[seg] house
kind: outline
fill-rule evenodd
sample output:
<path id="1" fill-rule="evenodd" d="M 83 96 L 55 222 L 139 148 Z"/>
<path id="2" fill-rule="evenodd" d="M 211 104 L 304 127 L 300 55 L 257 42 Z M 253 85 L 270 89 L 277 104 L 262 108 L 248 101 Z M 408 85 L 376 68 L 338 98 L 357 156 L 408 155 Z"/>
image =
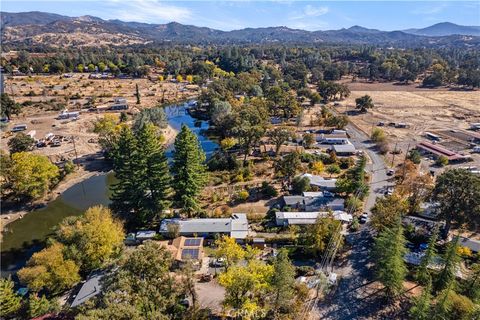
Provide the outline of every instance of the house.
<path id="1" fill-rule="evenodd" d="M 295 196 L 283 196 L 283 204 L 293 209 L 300 210 L 308 211 L 327 210 L 327 209 L 334 210 L 344 210 L 345 204 L 345 200 L 341 198 L 333 197 L 320 196 L 312 197 L 299 196 L 293 195 Z"/>
<path id="2" fill-rule="evenodd" d="M 275 221 L 277 226 L 300 225 L 304 225 L 315 224 L 315 223 L 319 217 L 328 217 L 330 214 L 336 220 L 344 222 L 352 222 L 353 216 L 343 211 L 336 211 L 330 212 L 324 211 L 320 212 L 275 212 Z"/>
<path id="3" fill-rule="evenodd" d="M 199 267 L 204 257 L 204 253 L 203 244 L 204 238 L 200 237 L 187 237 L 181 236 L 169 241 L 162 241 L 162 245 L 164 245 L 171 254 L 175 261 L 178 266 L 184 263 L 189 260 L 193 261 L 195 267 Z"/>
<path id="4" fill-rule="evenodd" d="M 179 234 L 183 236 L 189 236 L 198 235 L 204 237 L 213 237 L 217 235 L 227 235 L 236 239 L 244 240 L 248 234 L 248 222 L 246 214 L 237 213 L 228 218 L 209 218 L 187 219 L 165 219 L 161 221 L 159 233 L 161 234 L 165 234 L 169 233 L 169 225 L 177 225 Z"/>
<path id="5" fill-rule="evenodd" d="M 464 161 L 471 157 L 469 156 L 465 156 L 457 153 L 453 151 L 447 149 L 439 145 L 424 141 L 425 142 L 420 142 L 417 146 L 417 148 L 425 154 L 430 154 L 437 158 L 441 156 L 445 156 L 448 160 L 453 162 L 458 161 Z"/>
<path id="6" fill-rule="evenodd" d="M 308 174 L 304 174 L 300 176 L 303 177 L 301 178 L 305 177 L 309 178 L 311 186 L 315 186 L 319 188 L 320 190 L 335 191 L 336 189 L 336 183 L 337 179 L 326 179 L 322 177 L 317 175 Z"/>
<path id="7" fill-rule="evenodd" d="M 71 305 L 72 308 L 76 307 L 82 304 L 86 301 L 95 296 L 101 293 L 102 287 L 101 280 L 104 275 L 104 271 L 95 271 L 90 274 L 88 278 L 82 286 L 77 294 L 74 299 Z"/>
<path id="8" fill-rule="evenodd" d="M 321 134 L 316 137 L 317 142 L 320 144 L 338 145 L 350 143 L 349 139 L 345 136 L 343 134 L 329 135 L 328 135 Z"/>
<path id="9" fill-rule="evenodd" d="M 336 145 L 331 145 L 330 150 L 335 152 L 338 155 L 353 155 L 356 153 L 356 149 L 354 145 L 350 143 L 346 144 Z"/>

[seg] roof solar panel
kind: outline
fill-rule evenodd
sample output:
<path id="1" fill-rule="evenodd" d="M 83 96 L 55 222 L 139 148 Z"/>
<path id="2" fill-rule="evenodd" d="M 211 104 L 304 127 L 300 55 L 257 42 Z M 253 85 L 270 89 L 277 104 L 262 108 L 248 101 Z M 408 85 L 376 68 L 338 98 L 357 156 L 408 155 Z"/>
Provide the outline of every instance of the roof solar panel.
<path id="1" fill-rule="evenodd" d="M 201 242 L 201 239 L 194 238 L 192 239 L 186 239 L 184 243 L 185 246 L 199 246 Z"/>
<path id="2" fill-rule="evenodd" d="M 191 259 L 198 259 L 199 255 L 199 249 L 183 249 L 182 251 L 181 258 L 184 259 L 190 258 Z"/>

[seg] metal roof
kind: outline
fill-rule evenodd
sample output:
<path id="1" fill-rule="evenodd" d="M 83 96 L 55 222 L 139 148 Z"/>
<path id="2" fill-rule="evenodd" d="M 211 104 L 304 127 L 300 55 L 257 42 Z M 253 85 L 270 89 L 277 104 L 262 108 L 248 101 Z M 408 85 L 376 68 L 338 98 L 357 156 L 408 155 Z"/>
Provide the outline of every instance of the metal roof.
<path id="1" fill-rule="evenodd" d="M 168 225 L 173 223 L 178 224 L 180 229 L 179 232 L 182 234 L 192 234 L 196 233 L 200 234 L 207 233 L 230 233 L 231 237 L 243 239 L 247 236 L 248 230 L 248 222 L 246 214 L 234 214 L 229 218 L 205 218 L 181 220 L 182 219 L 164 219 L 161 223 L 160 228 L 160 232 L 168 232 Z"/>
<path id="2" fill-rule="evenodd" d="M 300 176 L 309 178 L 311 186 L 312 185 L 313 185 L 326 188 L 332 188 L 332 189 L 336 187 L 336 183 L 337 179 L 326 179 L 320 176 L 306 173 Z"/>
<path id="3" fill-rule="evenodd" d="M 100 281 L 104 275 L 104 272 L 99 271 L 91 274 L 91 275 L 81 288 L 71 305 L 72 308 L 78 306 L 82 304 L 89 299 L 101 293 L 102 286 Z"/>
<path id="4" fill-rule="evenodd" d="M 356 150 L 355 146 L 352 144 L 344 144 L 342 145 L 332 145 L 331 149 L 332 148 L 336 153 L 354 153 Z"/>

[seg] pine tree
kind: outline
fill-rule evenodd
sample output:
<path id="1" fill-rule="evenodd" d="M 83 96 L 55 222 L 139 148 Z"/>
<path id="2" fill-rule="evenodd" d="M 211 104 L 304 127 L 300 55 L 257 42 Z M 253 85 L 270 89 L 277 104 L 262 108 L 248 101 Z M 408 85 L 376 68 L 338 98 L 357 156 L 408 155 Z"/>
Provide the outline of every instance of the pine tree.
<path id="1" fill-rule="evenodd" d="M 141 204 L 144 217 L 144 221 L 150 219 L 168 207 L 170 203 L 167 199 L 169 198 L 171 192 L 170 188 L 171 178 L 167 160 L 164 149 L 157 134 L 155 126 L 151 124 L 147 124 L 139 130 L 137 140 L 137 149 L 139 153 L 139 171 L 142 176 L 142 185 L 144 185 L 144 196 Z"/>
<path id="2" fill-rule="evenodd" d="M 435 246 L 438 238 L 438 225 L 434 230 L 429 240 L 427 249 L 423 258 L 417 270 L 416 276 L 418 281 L 422 284 L 427 284 L 427 282 L 431 280 L 431 276 L 429 271 L 428 266 L 432 261 L 436 254 L 436 250 Z"/>
<path id="3" fill-rule="evenodd" d="M 396 224 L 389 228 L 387 228 L 379 234 L 379 236 L 375 239 L 374 254 L 377 262 L 376 267 L 376 274 L 377 278 L 386 288 L 387 295 L 392 296 L 398 295 L 403 289 L 403 282 L 407 273 L 407 268 L 403 259 L 406 252 L 405 243 L 406 241 L 403 232 L 403 228 L 399 219 Z"/>
<path id="4" fill-rule="evenodd" d="M 202 149 L 196 136 L 189 128 L 184 125 L 176 138 L 174 145 L 175 149 L 174 153 L 172 170 L 174 183 L 173 187 L 175 191 L 175 200 L 185 213 L 191 216 L 199 209 L 198 200 L 197 198 L 206 182 L 206 175 L 204 162 L 206 158 L 205 154 Z"/>
<path id="5" fill-rule="evenodd" d="M 289 306 L 292 302 L 294 296 L 295 276 L 295 270 L 288 257 L 288 253 L 285 249 L 279 250 L 279 252 L 273 264 L 274 268 L 274 272 L 271 285 L 273 289 L 273 306 L 275 318 L 278 318 L 278 314 L 283 307 L 286 312 L 289 308 Z"/>
<path id="6" fill-rule="evenodd" d="M 140 95 L 139 88 L 138 84 L 136 84 L 136 93 L 135 93 L 137 101 L 136 100 L 136 104 L 140 104 L 141 103 L 140 99 Z"/>
<path id="7" fill-rule="evenodd" d="M 459 237 L 457 235 L 448 245 L 446 251 L 444 255 L 444 266 L 438 276 L 436 286 L 436 291 L 440 291 L 449 288 L 454 288 L 456 283 L 456 274 L 457 268 L 460 258 L 457 253 Z"/>
<path id="8" fill-rule="evenodd" d="M 422 293 L 420 297 L 414 299 L 414 303 L 409 312 L 410 318 L 413 320 L 425 320 L 429 319 L 430 315 L 431 303 L 432 296 L 431 295 L 431 280 L 427 280 L 426 286 L 423 289 Z"/>
<path id="9" fill-rule="evenodd" d="M 111 187 L 113 193 L 111 198 L 112 200 L 111 208 L 117 213 L 128 216 L 133 213 L 138 214 L 139 203 L 142 197 L 138 189 L 142 187 L 142 183 L 138 170 L 139 159 L 136 140 L 131 131 L 131 129 L 125 127 L 121 130 L 118 142 L 112 153 L 113 157 L 113 166 L 116 179 L 119 181 Z M 137 215 L 135 219 L 138 224 L 140 219 Z"/>
<path id="10" fill-rule="evenodd" d="M 439 295 L 435 298 L 436 302 L 431 318 L 435 320 L 440 320 L 449 319 L 449 315 L 452 307 L 449 299 L 452 291 L 452 287 L 453 283 L 450 283 L 445 289 L 441 291 Z"/>
<path id="11" fill-rule="evenodd" d="M 16 313 L 20 309 L 21 305 L 21 298 L 13 291 L 14 285 L 13 281 L 9 278 L 2 278 L 0 281 L 0 317 L 2 318 L 10 316 Z"/>
<path id="12" fill-rule="evenodd" d="M 43 294 L 40 298 L 35 294 L 34 294 L 29 297 L 28 304 L 28 312 L 30 317 L 38 317 L 59 309 L 58 303 L 54 301 L 49 301 Z"/>

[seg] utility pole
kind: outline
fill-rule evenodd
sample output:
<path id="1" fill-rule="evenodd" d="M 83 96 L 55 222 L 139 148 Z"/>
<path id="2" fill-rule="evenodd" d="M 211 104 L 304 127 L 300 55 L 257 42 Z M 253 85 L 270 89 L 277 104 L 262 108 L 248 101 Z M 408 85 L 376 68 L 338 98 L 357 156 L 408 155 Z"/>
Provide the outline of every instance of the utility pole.
<path id="1" fill-rule="evenodd" d="M 404 181 L 406 172 L 406 162 L 410 148 L 410 142 L 407 147 L 407 149 L 404 159 L 403 166 L 402 181 Z"/>
<path id="2" fill-rule="evenodd" d="M 75 159 L 77 163 L 77 168 L 81 167 L 80 166 L 78 159 L 78 155 L 76 147 L 75 138 L 74 136 L 71 136 L 73 144 L 75 156 Z"/>
<path id="3" fill-rule="evenodd" d="M 391 166 L 394 167 L 395 154 L 396 154 L 397 147 L 397 143 L 395 143 L 395 145 L 394 149 L 392 153 L 392 162 Z"/>

